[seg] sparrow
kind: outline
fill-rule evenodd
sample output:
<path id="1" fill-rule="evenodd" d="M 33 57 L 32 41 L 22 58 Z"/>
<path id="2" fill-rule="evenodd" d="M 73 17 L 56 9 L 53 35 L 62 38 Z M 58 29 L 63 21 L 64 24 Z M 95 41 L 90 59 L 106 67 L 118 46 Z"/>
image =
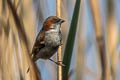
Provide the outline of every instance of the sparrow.
<path id="1" fill-rule="evenodd" d="M 46 59 L 44 60 L 48 59 L 54 62 L 52 59 L 50 59 L 57 51 L 59 46 L 63 43 L 61 43 L 62 39 L 61 26 L 61 25 L 64 21 L 64 20 L 59 18 L 55 16 L 51 16 L 47 18 L 44 23 L 42 28 L 38 34 L 33 47 L 32 51 L 31 55 L 32 53 L 32 58 L 33 62 L 35 62 L 39 59 Z"/>

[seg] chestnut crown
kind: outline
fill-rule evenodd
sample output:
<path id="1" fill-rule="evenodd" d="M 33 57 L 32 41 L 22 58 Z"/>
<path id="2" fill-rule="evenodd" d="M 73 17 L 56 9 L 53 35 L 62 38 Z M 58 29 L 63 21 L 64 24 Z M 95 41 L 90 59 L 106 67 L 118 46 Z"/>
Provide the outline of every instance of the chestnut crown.
<path id="1" fill-rule="evenodd" d="M 45 20 L 45 21 L 43 25 L 43 29 L 45 30 L 49 30 L 52 24 L 60 24 L 64 22 L 64 20 L 59 18 L 56 16 L 51 16 L 49 17 Z"/>

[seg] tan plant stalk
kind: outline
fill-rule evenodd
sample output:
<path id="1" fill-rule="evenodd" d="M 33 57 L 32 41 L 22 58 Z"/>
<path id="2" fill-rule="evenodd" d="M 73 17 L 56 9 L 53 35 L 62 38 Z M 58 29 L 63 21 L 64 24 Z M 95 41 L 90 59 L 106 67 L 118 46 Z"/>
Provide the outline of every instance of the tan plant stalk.
<path id="1" fill-rule="evenodd" d="M 23 58 L 24 56 L 25 70 L 24 71 L 25 75 L 29 75 L 30 76 L 24 78 L 27 79 L 31 79 L 36 80 L 40 80 L 40 74 L 38 70 L 37 69 L 36 65 L 33 63 L 32 62 L 31 58 L 30 60 L 29 52 L 30 54 L 29 48 L 30 50 L 29 45 L 26 33 L 25 34 L 24 26 L 20 20 L 20 19 L 17 13 L 15 8 L 10 0 L 7 0 L 7 3 L 10 10 L 12 14 L 13 18 L 15 22 L 16 27 L 21 40 L 20 40 L 22 48 L 22 52 L 23 50 L 22 54 L 24 55 Z M 30 68 L 31 71 L 31 73 L 27 73 L 27 70 L 29 67 L 26 67 L 25 65 L 28 65 L 28 63 L 31 69 Z M 23 75 L 22 72 L 21 75 Z"/>
<path id="2" fill-rule="evenodd" d="M 107 35 L 107 42 L 106 40 L 107 44 L 108 52 L 110 56 L 111 64 L 111 74 L 112 80 L 118 80 L 117 77 L 118 79 L 117 72 L 118 74 L 118 70 L 119 56 L 119 52 L 118 54 L 119 50 L 117 49 L 116 49 L 118 45 L 119 41 L 119 29 L 118 28 L 119 24 L 118 26 L 115 14 L 115 9 L 114 11 L 115 7 L 115 1 L 113 0 L 107 0 L 107 10 L 108 8 L 107 13 L 107 27 L 108 25 L 106 33 Z"/>
<path id="3" fill-rule="evenodd" d="M 96 39 L 98 50 L 100 56 L 101 64 L 102 72 L 101 70 L 102 74 L 100 80 L 110 80 L 110 69 L 109 56 L 106 51 L 105 41 L 105 37 L 102 30 L 102 24 L 100 15 L 99 2 L 98 4 L 99 0 L 90 0 L 90 5 L 93 18 L 94 26 L 95 27 Z"/>
<path id="4" fill-rule="evenodd" d="M 61 9 L 60 11 L 61 0 L 56 0 L 56 15 L 59 17 L 61 17 Z M 62 80 L 62 66 L 60 65 L 58 65 L 57 74 L 57 80 Z M 62 46 L 59 46 L 57 54 L 57 58 L 58 62 L 60 62 L 61 65 L 63 63 L 61 62 L 62 60 L 61 47 Z"/>
<path id="5" fill-rule="evenodd" d="M 85 51 L 85 47 L 86 43 L 84 42 L 86 42 L 85 33 L 85 28 L 86 20 L 84 14 L 85 16 L 85 0 L 81 0 L 80 10 L 79 14 L 80 14 L 79 18 L 78 22 L 79 20 L 78 26 L 79 26 L 77 30 L 77 39 L 79 39 L 75 41 L 77 41 L 77 49 L 76 64 L 76 80 L 83 80 L 84 73 L 83 75 L 84 71 L 85 69 L 86 71 L 85 66 L 85 62 L 84 64 L 85 60 L 84 58 L 86 57 L 84 55 Z"/>

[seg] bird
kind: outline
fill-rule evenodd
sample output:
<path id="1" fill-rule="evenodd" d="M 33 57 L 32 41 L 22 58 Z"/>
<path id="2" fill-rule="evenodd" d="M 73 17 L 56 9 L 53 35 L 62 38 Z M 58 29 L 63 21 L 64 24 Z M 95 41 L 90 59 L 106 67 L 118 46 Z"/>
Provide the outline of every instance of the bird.
<path id="1" fill-rule="evenodd" d="M 59 46 L 62 45 L 62 39 L 61 24 L 66 21 L 62 19 L 57 17 L 58 16 L 51 16 L 49 17 L 44 21 L 42 29 L 41 29 L 36 38 L 34 45 L 32 49 L 31 57 L 32 57 L 33 62 L 35 62 L 39 59 L 42 59 L 47 60 L 47 59 L 52 61 L 56 63 L 57 65 L 57 62 L 53 61 L 55 60 L 50 59 L 57 51 Z"/>

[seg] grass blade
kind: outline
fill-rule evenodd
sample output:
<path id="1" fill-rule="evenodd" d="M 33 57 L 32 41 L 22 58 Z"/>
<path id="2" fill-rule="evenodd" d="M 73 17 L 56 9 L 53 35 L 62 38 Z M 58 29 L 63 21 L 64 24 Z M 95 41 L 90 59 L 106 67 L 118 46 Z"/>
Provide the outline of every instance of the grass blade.
<path id="1" fill-rule="evenodd" d="M 67 80 L 69 69 L 71 60 L 72 54 L 74 43 L 76 32 L 78 20 L 80 5 L 80 0 L 76 0 L 75 6 L 73 14 L 70 28 L 68 36 L 66 45 L 63 59 L 63 64 L 67 65 L 64 67 L 63 66 L 63 71 L 61 72 L 63 72 L 62 76 L 63 74 L 63 80 Z"/>

